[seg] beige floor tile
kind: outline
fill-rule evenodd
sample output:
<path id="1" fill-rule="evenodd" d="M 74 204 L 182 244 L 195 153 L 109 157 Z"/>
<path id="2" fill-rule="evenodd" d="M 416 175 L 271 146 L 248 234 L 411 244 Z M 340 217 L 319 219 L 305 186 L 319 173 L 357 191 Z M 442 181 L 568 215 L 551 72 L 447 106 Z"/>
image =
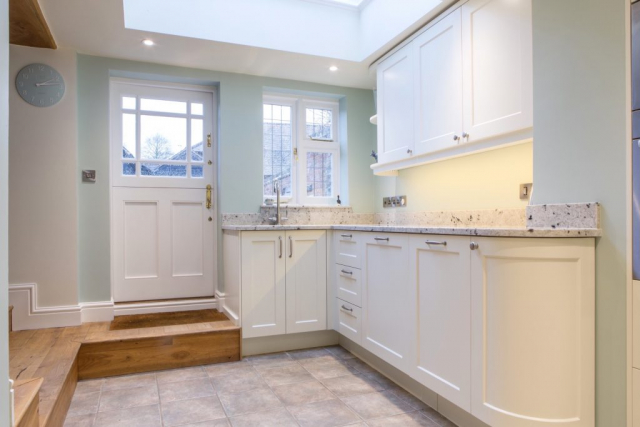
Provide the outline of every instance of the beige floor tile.
<path id="1" fill-rule="evenodd" d="M 320 358 L 332 355 L 327 349 L 323 348 L 315 348 L 309 349 L 292 351 L 286 352 L 295 360 L 304 360 L 309 359 Z"/>
<path id="2" fill-rule="evenodd" d="M 231 423 L 230 423 L 229 419 L 225 418 L 221 419 L 207 421 L 195 423 L 181 425 L 178 427 L 231 427 Z"/>
<path id="3" fill-rule="evenodd" d="M 74 394 L 73 398 L 67 413 L 67 416 L 70 417 L 87 414 L 94 414 L 98 412 L 98 408 L 100 399 L 100 392 L 84 393 L 78 393 Z"/>
<path id="4" fill-rule="evenodd" d="M 86 380 L 78 382 L 76 387 L 75 394 L 86 393 L 97 392 L 102 390 L 102 387 L 105 382 L 105 379 L 99 378 L 101 379 Z"/>
<path id="5" fill-rule="evenodd" d="M 254 356 L 247 357 L 246 360 L 249 363 L 256 366 L 262 366 L 269 365 L 275 367 L 284 364 L 290 363 L 293 359 L 286 353 L 276 353 L 272 354 L 269 354 Z"/>
<path id="6" fill-rule="evenodd" d="M 95 425 L 97 427 L 162 427 L 162 421 L 158 404 L 143 407 L 129 408 L 106 412 L 101 412 L 97 414 Z"/>
<path id="7" fill-rule="evenodd" d="M 436 423 L 419 412 L 414 412 L 412 413 L 397 415 L 390 417 L 367 421 L 367 425 L 370 427 L 440 427 Z"/>
<path id="8" fill-rule="evenodd" d="M 254 371 L 253 365 L 246 362 L 241 361 L 239 362 L 235 362 L 205 366 L 204 371 L 212 378 L 222 376 Z"/>
<path id="9" fill-rule="evenodd" d="M 202 367 L 193 367 L 191 368 L 187 368 L 164 371 L 158 372 L 156 375 L 158 384 L 162 384 L 166 383 L 183 381 L 192 379 L 203 378 L 208 377 Z"/>
<path id="10" fill-rule="evenodd" d="M 329 427 L 342 426 L 355 423 L 361 420 L 357 415 L 338 399 L 316 402 L 305 405 L 287 407 L 302 427 Z"/>
<path id="11" fill-rule="evenodd" d="M 367 374 L 370 373 L 378 373 L 375 369 L 359 359 L 355 358 L 356 359 L 351 359 L 345 360 L 345 364 L 357 370 L 358 372 Z"/>
<path id="12" fill-rule="evenodd" d="M 284 408 L 280 408 L 278 409 L 239 416 L 231 418 L 231 423 L 233 427 L 298 427 L 297 423 L 288 411 Z"/>
<path id="13" fill-rule="evenodd" d="M 115 390 L 103 391 L 100 400 L 99 412 L 113 411 L 126 408 L 151 405 L 159 403 L 159 400 L 157 390 L 157 386 L 155 385 Z"/>
<path id="14" fill-rule="evenodd" d="M 173 426 L 227 418 L 217 396 L 212 396 L 194 399 L 177 401 L 164 403 L 161 405 L 162 415 L 165 426 Z"/>
<path id="15" fill-rule="evenodd" d="M 403 400 L 410 404 L 414 409 L 419 410 L 423 410 L 427 411 L 431 409 L 427 404 L 423 402 L 412 394 L 405 390 L 399 387 L 396 387 L 389 389 L 390 391 L 398 396 Z"/>
<path id="16" fill-rule="evenodd" d="M 413 407 L 393 393 L 388 391 L 365 394 L 355 395 L 342 398 L 340 399 L 361 417 L 366 420 L 391 416 L 414 411 Z"/>
<path id="17" fill-rule="evenodd" d="M 238 393 L 220 393 L 219 396 L 226 413 L 230 417 L 268 410 L 283 406 L 273 391 L 266 386 L 260 388 Z"/>
<path id="18" fill-rule="evenodd" d="M 334 355 L 341 359 L 352 359 L 357 357 L 351 353 L 343 347 L 338 345 L 338 346 L 325 347 L 327 351 L 328 351 Z"/>
<path id="19" fill-rule="evenodd" d="M 386 389 L 394 389 L 399 387 L 397 384 L 385 376 L 377 372 L 373 372 L 369 373 L 363 373 L 363 376 L 378 383 Z"/>
<path id="20" fill-rule="evenodd" d="M 267 384 L 272 387 L 284 384 L 288 384 L 312 380 L 314 379 L 306 369 L 299 365 L 292 366 L 278 367 L 261 371 L 260 373 Z"/>
<path id="21" fill-rule="evenodd" d="M 195 379 L 183 381 L 159 384 L 159 390 L 160 398 L 162 403 L 181 400 L 193 399 L 202 397 L 213 396 L 215 392 L 209 378 L 205 378 Z"/>
<path id="22" fill-rule="evenodd" d="M 211 381 L 215 389 L 219 393 L 237 393 L 265 386 L 266 384 L 260 375 L 256 372 L 244 372 L 242 373 L 212 378 Z"/>
<path id="23" fill-rule="evenodd" d="M 273 387 L 273 391 L 286 406 L 291 406 L 302 405 L 318 401 L 329 400 L 336 398 L 326 387 L 316 380 L 311 381 L 303 382 L 293 384 L 289 384 Z"/>
<path id="24" fill-rule="evenodd" d="M 425 405 L 427 407 L 421 411 L 423 414 L 435 422 L 438 426 L 445 427 L 455 427 L 456 425 L 434 409 L 430 407 Z"/>
<path id="25" fill-rule="evenodd" d="M 138 374 L 107 378 L 102 388 L 102 391 L 131 388 L 152 385 L 156 385 L 156 376 L 154 372 L 149 374 Z"/>
<path id="26" fill-rule="evenodd" d="M 63 427 L 92 427 L 94 423 L 95 417 L 96 419 L 96 414 L 83 414 L 85 415 L 71 416 L 67 415 Z"/>
<path id="27" fill-rule="evenodd" d="M 359 372 L 355 369 L 338 362 L 333 361 L 329 362 L 317 364 L 311 364 L 305 365 L 305 369 L 312 375 L 317 379 L 321 380 L 345 375 L 349 375 L 358 373 Z"/>
<path id="28" fill-rule="evenodd" d="M 375 381 L 368 378 L 362 375 L 347 375 L 343 376 L 325 379 L 321 382 L 333 393 L 339 397 L 343 397 L 358 394 L 362 394 L 371 393 L 384 390 L 385 388 Z"/>

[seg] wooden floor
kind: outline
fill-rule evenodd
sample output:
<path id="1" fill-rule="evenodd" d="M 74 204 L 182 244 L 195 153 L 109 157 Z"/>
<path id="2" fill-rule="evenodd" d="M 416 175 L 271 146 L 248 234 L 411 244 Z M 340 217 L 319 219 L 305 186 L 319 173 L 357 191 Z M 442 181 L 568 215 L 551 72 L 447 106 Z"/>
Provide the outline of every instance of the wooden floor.
<path id="1" fill-rule="evenodd" d="M 110 330 L 134 329 L 192 324 L 207 322 L 228 321 L 227 316 L 214 309 L 207 309 L 205 310 L 199 310 L 164 313 L 153 313 L 147 314 L 127 315 L 116 317 L 110 324 Z"/>
<path id="2" fill-rule="evenodd" d="M 62 426 L 79 376 L 91 378 L 162 369 L 166 369 L 235 360 L 240 359 L 240 328 L 228 320 L 184 325 L 161 326 L 139 329 L 110 330 L 110 322 L 88 323 L 81 326 L 10 332 L 10 378 L 14 380 L 26 380 L 36 378 L 43 378 L 40 394 L 39 414 L 40 426 Z"/>

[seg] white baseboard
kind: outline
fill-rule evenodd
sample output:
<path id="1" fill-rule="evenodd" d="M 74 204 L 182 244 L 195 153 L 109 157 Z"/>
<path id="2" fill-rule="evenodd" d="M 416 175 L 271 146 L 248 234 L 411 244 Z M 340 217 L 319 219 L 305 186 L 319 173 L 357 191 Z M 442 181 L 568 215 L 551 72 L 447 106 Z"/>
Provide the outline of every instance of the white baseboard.
<path id="1" fill-rule="evenodd" d="M 118 316 L 136 314 L 143 314 L 169 312 L 188 311 L 210 309 L 218 309 L 218 300 L 213 297 L 209 299 L 196 299 L 190 300 L 188 299 L 182 300 L 151 302 L 135 303 L 123 303 L 114 305 L 114 316 Z"/>
<path id="2" fill-rule="evenodd" d="M 236 326 L 240 326 L 240 320 L 239 313 L 237 313 L 229 307 L 226 303 L 226 294 L 222 292 L 216 291 L 215 294 L 217 301 L 218 299 L 218 304 L 219 310 L 225 314 L 231 321 L 233 321 Z"/>
<path id="3" fill-rule="evenodd" d="M 29 284 L 9 285 L 9 304 L 14 306 L 13 313 L 13 331 L 32 329 L 37 329 L 57 327 L 76 326 L 81 324 L 82 318 L 81 307 L 78 305 L 50 307 L 39 307 L 37 303 L 37 285 L 33 283 Z"/>
<path id="4" fill-rule="evenodd" d="M 101 322 L 112 321 L 114 318 L 114 301 L 105 301 L 103 302 L 96 302 L 80 303 L 81 311 L 81 319 L 82 323 Z"/>

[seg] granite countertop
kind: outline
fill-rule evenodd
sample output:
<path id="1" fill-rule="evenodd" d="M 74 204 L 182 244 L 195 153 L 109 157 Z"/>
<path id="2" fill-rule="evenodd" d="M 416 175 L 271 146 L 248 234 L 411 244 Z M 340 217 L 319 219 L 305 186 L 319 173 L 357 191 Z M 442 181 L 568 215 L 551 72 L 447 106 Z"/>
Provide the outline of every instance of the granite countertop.
<path id="1" fill-rule="evenodd" d="M 245 231 L 304 230 L 340 230 L 355 231 L 424 234 L 457 235 L 495 237 L 534 237 L 538 238 L 577 237 L 598 237 L 602 235 L 601 230 L 596 228 L 532 228 L 516 227 L 510 228 L 488 227 L 440 227 L 418 226 L 397 226 L 368 224 L 312 225 L 284 225 L 223 225 L 222 230 Z"/>

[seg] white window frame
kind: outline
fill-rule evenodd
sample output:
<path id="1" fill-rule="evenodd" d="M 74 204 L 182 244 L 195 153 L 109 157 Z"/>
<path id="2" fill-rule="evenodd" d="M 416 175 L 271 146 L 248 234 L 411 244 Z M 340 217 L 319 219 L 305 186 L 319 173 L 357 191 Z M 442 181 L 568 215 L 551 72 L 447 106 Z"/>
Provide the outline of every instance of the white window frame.
<path id="1" fill-rule="evenodd" d="M 136 163 L 136 175 L 122 175 L 122 165 L 127 162 L 122 159 L 122 113 L 129 113 L 136 114 L 137 119 L 136 132 L 136 150 L 139 155 L 141 148 L 139 139 L 140 129 L 140 115 L 151 115 L 185 117 L 188 121 L 192 119 L 203 119 L 204 135 L 212 134 L 212 141 L 215 136 L 214 129 L 214 118 L 216 113 L 215 96 L 215 88 L 183 84 L 176 84 L 136 80 L 120 78 L 110 78 L 110 128 L 111 182 L 113 186 L 122 187 L 181 188 L 203 188 L 207 184 L 211 184 L 215 178 L 215 154 L 213 149 L 207 147 L 206 140 L 203 149 L 203 162 L 193 162 L 189 157 L 183 162 L 189 165 L 202 166 L 203 170 L 203 178 L 191 178 L 191 168 L 187 166 L 187 177 L 179 177 L 143 176 L 137 163 L 156 163 L 171 164 L 171 161 L 145 161 L 141 159 L 131 159 L 130 163 Z M 189 94 L 188 102 L 202 103 L 204 108 L 203 115 L 192 115 L 190 110 L 185 114 L 141 112 L 140 98 L 148 98 L 172 101 L 186 101 L 182 98 L 186 92 Z M 136 98 L 136 110 L 122 109 L 121 100 L 124 96 Z M 191 143 L 191 136 L 188 131 L 186 143 L 190 153 Z M 177 98 L 176 94 L 183 96 Z"/>
<path id="2" fill-rule="evenodd" d="M 291 106 L 292 110 L 292 162 L 292 197 L 282 197 L 281 202 L 293 205 L 328 206 L 337 205 L 337 197 L 340 193 L 340 155 L 339 118 L 339 101 L 305 97 L 291 97 L 266 92 L 263 96 L 263 104 L 271 104 Z M 307 156 L 308 152 L 332 153 L 332 195 L 327 197 L 307 196 L 307 184 L 306 180 L 307 162 Z M 306 133 L 306 108 L 328 109 L 332 110 L 332 140 L 318 140 L 309 138 Z M 263 200 L 274 197 L 263 195 Z"/>

